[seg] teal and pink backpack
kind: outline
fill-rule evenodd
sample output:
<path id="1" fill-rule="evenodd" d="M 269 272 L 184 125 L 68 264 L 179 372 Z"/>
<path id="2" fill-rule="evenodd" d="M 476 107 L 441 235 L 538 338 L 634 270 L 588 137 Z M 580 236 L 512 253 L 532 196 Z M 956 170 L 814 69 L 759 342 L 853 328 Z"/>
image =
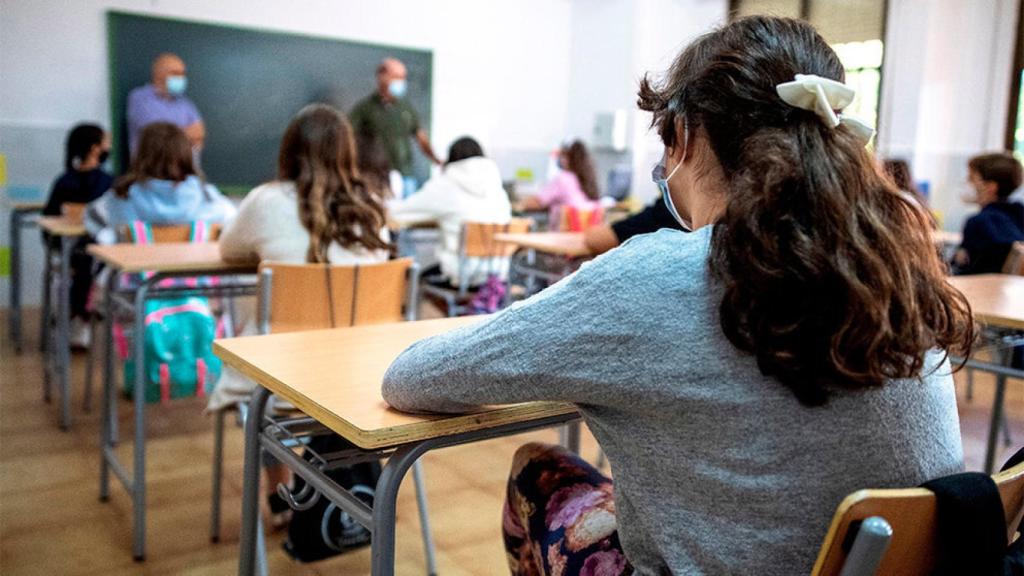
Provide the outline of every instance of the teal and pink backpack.
<path id="1" fill-rule="evenodd" d="M 222 370 L 221 360 L 212 354 L 212 342 L 219 334 L 219 326 L 206 298 L 189 296 L 150 300 L 146 303 L 145 334 L 135 336 L 144 338 L 145 394 L 146 401 L 167 403 L 172 398 L 204 396 L 211 390 L 219 378 Z M 124 364 L 125 392 L 132 395 L 135 382 L 135 362 L 130 357 L 127 339 L 119 325 L 115 330 L 115 341 Z M 152 229 L 147 223 L 136 221 L 130 227 L 131 240 L 137 244 L 153 243 Z M 209 224 L 202 222 L 193 222 L 189 242 L 204 242 L 211 241 Z M 158 285 L 162 287 L 179 285 L 196 286 L 207 279 L 188 278 L 184 279 L 168 279 Z M 143 273 L 143 278 L 149 277 L 152 273 Z"/>

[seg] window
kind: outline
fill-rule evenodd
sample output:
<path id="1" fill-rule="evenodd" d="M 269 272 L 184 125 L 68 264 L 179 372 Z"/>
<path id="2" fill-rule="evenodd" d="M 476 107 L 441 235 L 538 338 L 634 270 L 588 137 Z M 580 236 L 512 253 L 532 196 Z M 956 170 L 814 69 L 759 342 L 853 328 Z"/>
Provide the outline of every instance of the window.
<path id="1" fill-rule="evenodd" d="M 857 97 L 848 109 L 847 113 L 876 128 L 882 74 L 886 0 L 733 0 L 731 13 L 736 17 L 761 14 L 802 18 L 813 24 L 835 50 L 846 70 L 846 83 L 857 91 Z"/>
<path id="2" fill-rule="evenodd" d="M 1017 33 L 1014 60 L 1014 77 L 1011 90 L 1010 99 L 1009 121 L 1007 126 L 1006 149 L 1011 150 L 1018 159 L 1024 161 L 1024 91 L 1021 90 L 1024 83 L 1024 2 L 1022 2 L 1018 12 Z"/>

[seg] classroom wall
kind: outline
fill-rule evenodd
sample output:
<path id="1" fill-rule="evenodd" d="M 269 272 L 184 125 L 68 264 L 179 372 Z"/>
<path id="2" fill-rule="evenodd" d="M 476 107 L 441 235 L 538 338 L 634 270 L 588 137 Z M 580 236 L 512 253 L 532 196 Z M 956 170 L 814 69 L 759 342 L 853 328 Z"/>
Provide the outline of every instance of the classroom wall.
<path id="1" fill-rule="evenodd" d="M 570 0 L 517 0 L 513 2 L 483 2 L 454 0 L 363 2 L 356 0 L 307 0 L 284 2 L 273 0 L 80 0 L 34 0 L 30 2 L 4 2 L 0 16 L 0 151 L 8 156 L 9 184 L 19 196 L 30 194 L 25 187 L 44 192 L 61 167 L 62 141 L 67 127 L 80 120 L 96 120 L 109 125 L 105 12 L 110 9 L 433 50 L 434 59 L 432 143 L 442 157 L 452 139 L 465 134 L 477 136 L 509 176 L 520 165 L 531 165 L 543 174 L 547 151 L 564 137 L 569 78 Z M 26 237 L 26 298 L 30 304 L 37 300 L 41 255 L 36 242 Z M 7 279 L 0 278 L 0 306 L 7 303 Z M 0 247 L 7 244 L 7 229 L 0 227 Z M 7 214 L 0 214 L 1 227 L 7 226 Z"/>
<path id="2" fill-rule="evenodd" d="M 633 169 L 633 193 L 643 204 L 650 201 L 658 194 L 650 179 L 651 166 L 660 158 L 662 147 L 655 134 L 649 130 L 650 115 L 635 108 L 639 80 L 646 74 L 658 75 L 666 69 L 680 50 L 694 38 L 725 21 L 728 5 L 726 0 L 604 0 L 599 2 L 581 0 L 571 3 L 571 68 L 567 116 L 568 135 L 587 139 L 591 136 L 596 113 L 623 110 L 627 112 L 628 150 L 620 154 L 596 150 L 598 165 L 607 168 L 614 164 L 630 164 Z"/>
<path id="3" fill-rule="evenodd" d="M 929 181 L 933 208 L 942 212 L 944 229 L 960 231 L 965 218 L 977 209 L 959 201 L 960 194 L 965 188 L 967 158 L 977 153 L 1003 149 L 1009 106 L 1018 3 L 1014 0 L 973 0 L 969 2 L 936 2 L 932 0 L 890 0 L 879 134 L 877 145 L 880 156 L 901 157 L 910 160 L 916 181 Z"/>

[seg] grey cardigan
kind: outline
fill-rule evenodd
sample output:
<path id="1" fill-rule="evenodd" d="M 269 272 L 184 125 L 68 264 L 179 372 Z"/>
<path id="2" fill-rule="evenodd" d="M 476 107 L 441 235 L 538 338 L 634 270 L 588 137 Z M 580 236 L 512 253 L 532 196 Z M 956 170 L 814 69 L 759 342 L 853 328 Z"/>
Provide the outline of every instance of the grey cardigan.
<path id="1" fill-rule="evenodd" d="M 607 455 L 613 471 L 619 532 L 627 557 L 640 574 L 809 574 L 836 507 L 847 494 L 865 487 L 907 487 L 962 469 L 962 448 L 950 367 L 934 352 L 922 378 L 892 382 L 880 389 L 835 395 L 825 407 L 806 408 L 778 381 L 761 375 L 754 358 L 733 348 L 720 329 L 718 310 L 722 291 L 707 269 L 711 226 L 689 234 L 667 230 L 634 238 L 544 292 L 477 325 L 418 342 L 399 356 L 384 378 L 383 397 L 397 409 L 462 413 L 481 405 L 553 399 L 575 403 Z"/>

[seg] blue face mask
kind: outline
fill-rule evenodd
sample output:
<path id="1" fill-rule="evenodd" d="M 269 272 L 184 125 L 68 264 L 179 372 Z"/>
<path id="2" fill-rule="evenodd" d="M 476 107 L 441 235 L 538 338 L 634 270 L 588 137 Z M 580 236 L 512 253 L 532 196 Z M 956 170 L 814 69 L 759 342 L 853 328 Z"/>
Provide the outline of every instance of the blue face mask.
<path id="1" fill-rule="evenodd" d="M 187 86 L 187 77 L 183 75 L 173 75 L 166 78 L 166 88 L 168 93 L 172 95 L 179 96 L 185 93 Z"/>
<path id="2" fill-rule="evenodd" d="M 407 83 L 405 79 L 396 79 L 390 81 L 388 85 L 388 93 L 395 98 L 400 98 L 404 97 L 407 91 Z"/>
<path id="3" fill-rule="evenodd" d="M 666 177 L 665 172 L 664 160 L 653 168 L 652 173 L 652 179 L 659 189 L 661 193 L 663 201 L 672 217 L 677 221 L 684 230 L 691 231 L 692 227 L 691 223 L 682 218 L 674 205 L 671 195 L 668 182 L 681 165 L 680 162 Z"/>

